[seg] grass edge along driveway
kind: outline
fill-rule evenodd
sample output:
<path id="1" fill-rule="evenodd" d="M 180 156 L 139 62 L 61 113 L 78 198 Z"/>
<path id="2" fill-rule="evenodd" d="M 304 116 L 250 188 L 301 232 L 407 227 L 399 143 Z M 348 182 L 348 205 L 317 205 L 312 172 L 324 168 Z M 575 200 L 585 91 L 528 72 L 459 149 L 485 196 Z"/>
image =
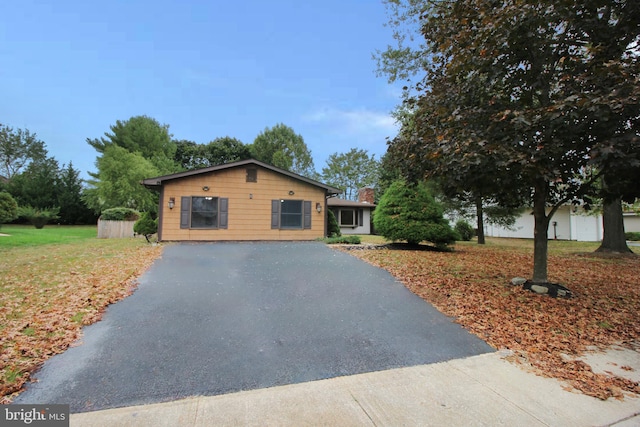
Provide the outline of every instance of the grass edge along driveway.
<path id="1" fill-rule="evenodd" d="M 639 393 L 638 384 L 593 374 L 588 366 L 564 360 L 562 354 L 578 355 L 589 346 L 604 347 L 614 344 L 630 344 L 640 340 L 640 325 L 633 315 L 640 309 L 640 289 L 635 285 L 640 267 L 640 257 L 600 257 L 591 253 L 598 244 L 570 242 L 550 242 L 550 278 L 567 286 L 577 295 L 571 302 L 538 296 L 509 286 L 509 279 L 516 276 L 528 277 L 531 271 L 532 241 L 516 239 L 489 239 L 486 247 L 470 243 L 457 244 L 454 252 L 359 250 L 351 253 L 389 271 L 411 290 L 496 348 L 509 348 L 515 352 L 517 360 L 524 361 L 542 374 L 564 380 L 584 393 L 604 399 L 612 396 L 621 397 L 624 391 Z M 136 279 L 162 254 L 162 246 L 150 246 L 142 239 L 96 239 L 96 227 L 64 227 L 48 226 L 41 230 L 4 226 L 1 233 L 24 235 L 19 245 L 11 245 L 8 240 L 0 240 L 0 363 L 0 403 L 8 403 L 45 359 L 63 351 L 79 337 L 83 326 L 99 320 L 106 306 L 129 295 L 135 287 Z M 362 236 L 365 243 L 383 243 L 377 236 Z"/>
<path id="2" fill-rule="evenodd" d="M 135 288 L 137 278 L 162 254 L 162 246 L 148 244 L 143 238 L 109 239 L 96 239 L 97 227 L 71 226 L 47 226 L 39 231 L 32 227 L 10 226 L 4 225 L 0 231 L 10 236 L 0 236 L 0 324 L 0 403 L 7 404 L 30 378 L 31 374 L 48 358 L 65 350 L 79 338 L 82 327 L 98 321 L 107 306 L 131 294 Z"/>

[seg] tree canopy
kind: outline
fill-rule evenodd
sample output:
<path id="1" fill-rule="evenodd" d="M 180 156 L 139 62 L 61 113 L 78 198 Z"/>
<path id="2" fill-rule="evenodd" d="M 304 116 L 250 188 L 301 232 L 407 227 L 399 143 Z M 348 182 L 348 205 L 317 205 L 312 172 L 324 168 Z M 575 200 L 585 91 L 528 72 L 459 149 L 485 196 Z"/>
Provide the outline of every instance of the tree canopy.
<path id="1" fill-rule="evenodd" d="M 251 154 L 255 159 L 298 174 L 309 177 L 314 177 L 316 173 L 314 169 L 314 165 L 311 153 L 301 135 L 295 133 L 293 129 L 281 123 L 271 128 L 265 128 L 255 139 L 251 147 Z"/>
<path id="2" fill-rule="evenodd" d="M 103 154 L 109 146 L 116 145 L 131 153 L 138 153 L 141 157 L 150 161 L 162 174 L 174 173 L 177 169 L 174 159 L 176 151 L 176 143 L 172 140 L 168 125 L 162 125 L 154 118 L 144 116 L 135 116 L 125 121 L 117 120 L 115 124 L 110 127 L 111 133 L 106 132 L 104 137 L 93 139 L 87 139 L 87 143 L 93 147 L 99 154 Z"/>
<path id="3" fill-rule="evenodd" d="M 533 281 L 547 282 L 547 232 L 550 219 L 561 204 L 579 201 L 591 191 L 598 176 L 611 168 L 604 158 L 610 155 L 630 159 L 624 151 L 629 140 L 638 137 L 633 118 L 638 116 L 638 76 L 639 4 L 635 2 L 603 2 L 598 0 L 554 2 L 530 0 L 508 0 L 497 3 L 486 0 L 461 0 L 450 2 L 408 0 L 386 2 L 392 6 L 392 25 L 403 25 L 407 22 L 419 23 L 424 42 L 415 51 L 405 46 L 391 47 L 382 55 L 387 61 L 381 71 L 389 73 L 392 66 L 411 75 L 420 69 L 426 76 L 410 88 L 419 95 L 406 100 L 416 108 L 415 132 L 398 143 L 409 168 L 426 172 L 435 164 L 440 174 L 460 175 L 468 180 L 473 173 L 481 180 L 485 171 L 508 178 L 490 189 L 492 195 L 508 195 L 510 199 L 524 193 L 533 207 L 535 220 Z M 393 79 L 400 75 L 394 70 L 389 76 Z"/>
<path id="4" fill-rule="evenodd" d="M 28 129 L 14 129 L 8 126 L 0 124 L 0 174 L 10 180 L 22 170 L 30 161 L 42 159 L 46 157 L 46 150 L 43 142 L 38 139 L 35 133 L 30 132 Z"/>
<path id="5" fill-rule="evenodd" d="M 224 136 L 226 137 L 217 138 L 207 144 L 198 144 L 192 141 L 183 140 L 175 141 L 177 146 L 175 157 L 176 162 L 184 169 L 188 170 L 207 167 L 251 158 L 251 152 L 250 147 L 234 137 Z"/>
<path id="6" fill-rule="evenodd" d="M 8 188 L 20 206 L 30 206 L 37 209 L 44 209 L 58 207 L 58 182 L 60 170 L 57 160 L 51 157 L 45 157 L 45 158 L 30 162 L 23 172 L 15 176 L 9 181 Z"/>
<path id="7" fill-rule="evenodd" d="M 97 172 L 88 173 L 93 179 L 89 181 L 90 186 L 83 196 L 85 203 L 97 213 L 105 209 L 117 207 L 128 207 L 143 211 L 148 210 L 154 212 L 157 208 L 157 196 L 139 184 L 144 178 L 177 172 L 179 167 L 174 160 L 177 147 L 168 130 L 168 125 L 161 125 L 155 119 L 145 116 L 135 116 L 126 121 L 117 121 L 115 125 L 110 126 L 111 133 L 105 133 L 105 137 L 97 139 L 87 139 L 87 143 L 96 149 L 99 154 L 96 161 Z"/>
<path id="8" fill-rule="evenodd" d="M 143 179 L 160 175 L 160 171 L 154 166 L 150 160 L 144 158 L 141 154 L 131 152 L 118 145 L 110 145 L 104 149 L 103 155 L 97 158 L 96 165 L 99 172 L 93 176 L 97 179 L 90 181 L 91 187 L 84 192 L 84 202 L 97 213 L 109 208 L 124 207 L 135 209 L 141 211 L 150 211 L 155 212 L 157 208 L 157 194 L 150 191 L 140 184 Z"/>
<path id="9" fill-rule="evenodd" d="M 365 187 L 375 187 L 377 183 L 379 164 L 374 155 L 369 155 L 367 150 L 361 149 L 353 148 L 346 153 L 334 153 L 329 156 L 327 160 L 327 166 L 322 169 L 322 178 L 325 183 L 344 190 L 344 198 L 347 200 L 357 200 L 358 194 L 358 189 Z"/>

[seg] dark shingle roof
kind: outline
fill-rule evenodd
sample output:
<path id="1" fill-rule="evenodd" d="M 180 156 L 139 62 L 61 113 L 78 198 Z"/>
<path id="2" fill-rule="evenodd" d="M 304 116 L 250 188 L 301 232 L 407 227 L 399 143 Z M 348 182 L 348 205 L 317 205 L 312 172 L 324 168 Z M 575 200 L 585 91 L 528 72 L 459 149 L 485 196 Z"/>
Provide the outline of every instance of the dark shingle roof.
<path id="1" fill-rule="evenodd" d="M 333 197 L 326 200 L 329 207 L 369 207 L 373 209 L 377 205 L 364 202 L 360 202 L 341 199 Z"/>
<path id="2" fill-rule="evenodd" d="M 325 189 L 328 194 L 340 194 L 341 190 L 283 169 L 278 168 L 269 164 L 252 159 L 248 159 L 209 167 L 182 172 L 145 179 L 141 183 L 147 187 L 152 188 L 159 188 L 167 181 L 218 171 L 249 165 L 255 165 L 312 185 L 318 187 Z"/>

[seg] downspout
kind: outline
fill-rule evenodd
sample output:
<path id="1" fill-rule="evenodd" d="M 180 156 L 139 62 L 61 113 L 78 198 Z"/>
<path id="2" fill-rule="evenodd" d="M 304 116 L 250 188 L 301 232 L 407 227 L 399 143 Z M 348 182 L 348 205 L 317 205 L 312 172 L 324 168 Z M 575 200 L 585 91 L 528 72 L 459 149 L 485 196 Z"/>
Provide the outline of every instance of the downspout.
<path id="1" fill-rule="evenodd" d="M 158 230 L 157 232 L 158 242 L 162 242 L 163 217 L 164 195 L 164 186 L 161 187 L 161 188 L 159 200 L 158 213 Z"/>

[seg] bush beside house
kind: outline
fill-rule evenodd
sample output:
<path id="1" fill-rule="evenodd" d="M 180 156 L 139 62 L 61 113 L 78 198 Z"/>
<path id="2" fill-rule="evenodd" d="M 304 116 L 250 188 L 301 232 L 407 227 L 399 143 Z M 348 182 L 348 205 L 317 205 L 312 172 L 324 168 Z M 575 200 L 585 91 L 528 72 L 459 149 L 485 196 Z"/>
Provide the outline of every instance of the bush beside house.
<path id="1" fill-rule="evenodd" d="M 416 245 L 424 241 L 433 243 L 436 247 L 443 248 L 453 243 L 459 238 L 443 215 L 443 209 L 433 198 L 424 184 L 411 185 L 402 181 L 395 181 L 384 193 L 374 213 L 374 226 L 379 234 L 392 241 L 405 241 L 410 244 Z"/>
<path id="2" fill-rule="evenodd" d="M 149 212 L 144 212 L 140 218 L 135 222 L 133 230 L 137 234 L 143 235 L 150 244 L 150 236 L 157 233 L 158 227 L 158 223 L 157 219 L 153 219 Z"/>

